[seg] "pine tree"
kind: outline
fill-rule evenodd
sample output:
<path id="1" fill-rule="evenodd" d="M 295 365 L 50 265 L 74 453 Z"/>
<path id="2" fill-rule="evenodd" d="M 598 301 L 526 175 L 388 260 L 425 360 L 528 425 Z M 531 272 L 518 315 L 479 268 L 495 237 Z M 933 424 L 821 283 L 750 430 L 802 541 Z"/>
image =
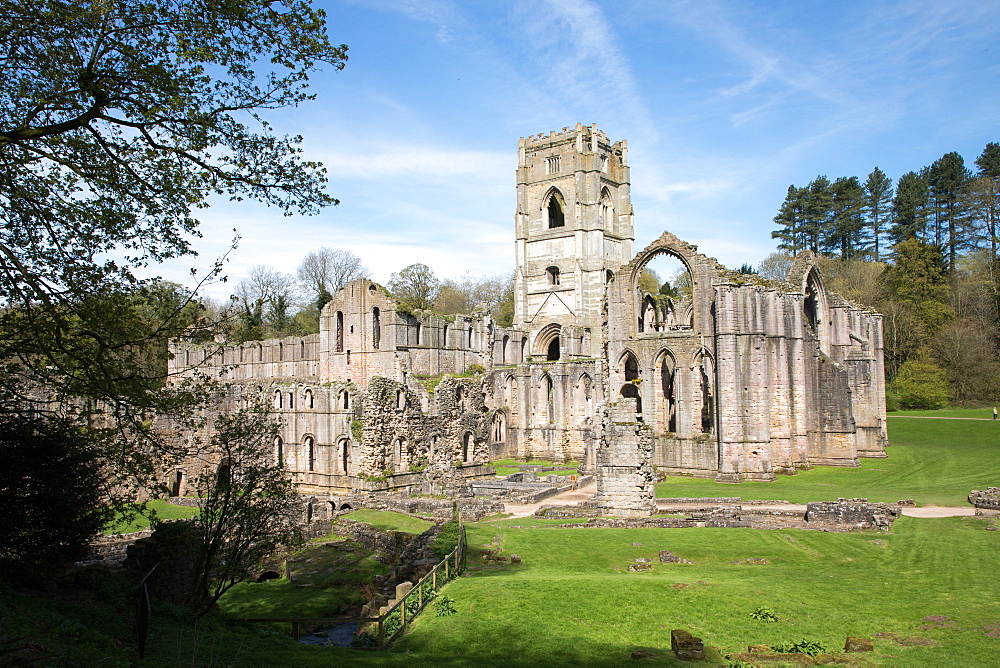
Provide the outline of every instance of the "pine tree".
<path id="1" fill-rule="evenodd" d="M 868 176 L 864 185 L 864 201 L 863 210 L 871 231 L 873 241 L 874 261 L 881 261 L 881 246 L 880 242 L 883 230 L 890 217 L 893 194 L 893 182 L 876 166 Z"/>
<path id="2" fill-rule="evenodd" d="M 1000 223 L 1000 144 L 993 142 L 987 144 L 982 153 L 974 162 L 979 168 L 977 177 L 968 190 L 974 215 L 981 225 L 978 236 L 988 242 L 992 259 L 996 260 L 998 256 L 998 238 Z"/>
<path id="3" fill-rule="evenodd" d="M 820 244 L 827 232 L 832 212 L 832 193 L 830 181 L 824 176 L 820 175 L 808 185 L 805 198 L 804 217 L 802 226 L 806 247 L 816 253 L 820 253 Z"/>
<path id="4" fill-rule="evenodd" d="M 839 177 L 830 187 L 830 212 L 824 236 L 824 251 L 833 254 L 838 252 L 845 259 L 851 259 L 863 254 L 867 245 L 864 220 L 862 210 L 864 202 L 864 190 L 857 177 Z"/>
<path id="5" fill-rule="evenodd" d="M 893 226 L 890 230 L 890 234 L 896 245 L 910 238 L 926 240 L 927 236 L 927 227 L 928 191 L 927 182 L 915 172 L 911 171 L 903 175 L 898 182 L 892 208 Z"/>
<path id="6" fill-rule="evenodd" d="M 955 152 L 949 152 L 932 164 L 928 170 L 928 179 L 929 191 L 934 201 L 934 212 L 936 223 L 936 244 L 947 249 L 948 271 L 955 269 L 957 252 L 966 241 L 966 236 L 964 227 L 961 195 L 964 188 L 971 178 L 971 172 L 965 166 L 962 156 Z"/>
<path id="7" fill-rule="evenodd" d="M 771 232 L 771 237 L 782 241 L 777 248 L 788 251 L 794 255 L 805 248 L 803 233 L 804 211 L 808 189 L 789 185 L 786 197 L 780 208 L 778 213 L 773 220 L 780 228 Z"/>

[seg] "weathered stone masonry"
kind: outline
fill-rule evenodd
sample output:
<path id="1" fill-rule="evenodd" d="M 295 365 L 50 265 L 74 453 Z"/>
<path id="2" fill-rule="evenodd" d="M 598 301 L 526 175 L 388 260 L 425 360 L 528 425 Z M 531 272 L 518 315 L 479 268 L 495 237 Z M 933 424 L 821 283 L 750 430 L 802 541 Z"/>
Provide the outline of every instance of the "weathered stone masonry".
<path id="1" fill-rule="evenodd" d="M 515 321 L 511 328 L 498 327 L 488 312 L 451 318 L 402 311 L 382 287 L 364 278 L 349 283 L 322 309 L 319 335 L 208 348 L 176 342 L 170 371 L 190 374 L 196 368 L 229 382 L 233 403 L 250 392 L 267 397 L 284 421 L 274 454 L 295 473 L 305 493 L 336 495 L 384 488 L 470 493 L 464 481 L 488 474 L 487 461 L 503 456 L 579 461 L 598 475 L 602 504 L 627 516 L 651 509 L 653 470 L 710 477 L 720 481 L 765 480 L 814 465 L 858 466 L 858 457 L 882 457 L 886 444 L 881 316 L 852 304 L 825 289 L 813 256 L 801 253 L 783 282 L 731 272 L 668 232 L 634 256 L 627 143 L 610 141 L 596 126 L 578 126 L 519 140 L 515 224 Z M 642 293 L 637 286 L 645 265 L 661 254 L 678 259 L 689 273 L 691 293 L 671 299 Z M 183 477 L 172 471 L 165 474 L 168 484 L 183 488 Z M 431 391 L 424 382 L 445 375 Z M 455 377 L 480 366 L 483 373 Z"/>

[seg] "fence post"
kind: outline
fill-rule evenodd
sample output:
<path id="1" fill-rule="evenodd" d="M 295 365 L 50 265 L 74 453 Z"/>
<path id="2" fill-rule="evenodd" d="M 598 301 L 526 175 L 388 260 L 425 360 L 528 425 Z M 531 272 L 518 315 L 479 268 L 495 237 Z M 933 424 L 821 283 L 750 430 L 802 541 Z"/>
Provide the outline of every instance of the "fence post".
<path id="1" fill-rule="evenodd" d="M 437 576 L 438 566 L 435 566 L 432 572 L 432 589 L 436 592 L 438 588 L 437 585 Z"/>
<path id="2" fill-rule="evenodd" d="M 300 627 L 298 621 L 292 621 L 292 635 L 293 639 L 297 641 L 300 636 Z"/>
<path id="3" fill-rule="evenodd" d="M 450 561 L 451 560 L 446 557 L 444 561 L 445 569 L 445 581 L 447 582 L 450 578 Z"/>
<path id="4" fill-rule="evenodd" d="M 400 603 L 401 617 L 401 628 L 405 629 L 407 623 L 406 606 L 406 601 L 409 597 L 409 593 L 402 598 Z"/>
<path id="5" fill-rule="evenodd" d="M 384 647 L 384 634 L 383 621 L 384 615 L 380 615 L 378 619 L 378 645 L 380 649 Z"/>
<path id="6" fill-rule="evenodd" d="M 418 609 L 422 611 L 424 604 L 423 595 L 423 591 L 424 587 L 422 582 L 418 584 L 419 593 L 418 591 Z"/>

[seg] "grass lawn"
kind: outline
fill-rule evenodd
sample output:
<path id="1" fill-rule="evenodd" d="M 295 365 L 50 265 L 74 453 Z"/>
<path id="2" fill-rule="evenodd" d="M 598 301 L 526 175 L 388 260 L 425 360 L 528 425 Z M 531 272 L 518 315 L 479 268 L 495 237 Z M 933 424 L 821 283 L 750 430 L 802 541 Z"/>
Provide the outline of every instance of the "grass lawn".
<path id="1" fill-rule="evenodd" d="M 737 485 L 716 483 L 709 479 L 670 477 L 656 486 L 657 497 L 700 497 L 739 496 L 745 499 L 780 499 L 801 503 L 839 498 L 866 497 L 873 501 L 890 502 L 911 498 L 921 505 L 968 506 L 966 496 L 973 489 L 982 489 L 1000 482 L 1000 422 L 974 420 L 918 419 L 903 416 L 913 415 L 943 417 L 992 417 L 992 409 L 953 409 L 945 411 L 913 411 L 889 414 L 888 429 L 891 445 L 887 459 L 862 459 L 860 468 L 819 467 L 790 476 L 779 476 L 773 483 L 745 482 Z"/>
<path id="2" fill-rule="evenodd" d="M 579 475 L 579 463 L 571 461 L 563 462 L 556 462 L 549 460 L 540 460 L 520 461 L 512 458 L 490 461 L 490 465 L 495 467 L 497 476 L 502 477 L 514 473 L 521 472 L 519 465 L 525 464 L 557 467 L 559 470 L 540 472 L 539 475 Z"/>
<path id="3" fill-rule="evenodd" d="M 389 568 L 373 560 L 372 553 L 353 543 L 344 547 L 329 547 L 328 543 L 341 541 L 341 536 L 332 535 L 312 540 L 306 547 L 295 554 L 292 566 L 293 583 L 284 577 L 259 583 L 247 582 L 236 585 L 219 600 L 219 607 L 222 613 L 230 617 L 321 617 L 341 614 L 349 605 L 361 605 L 367 601 L 358 592 L 359 586 L 369 582 L 376 575 L 387 572 Z"/>
<path id="4" fill-rule="evenodd" d="M 346 518 L 369 524 L 380 530 L 387 531 L 394 530 L 414 534 L 421 534 L 432 526 L 433 522 L 423 520 L 399 513 L 367 509 L 360 509 L 343 516 Z"/>
<path id="5" fill-rule="evenodd" d="M 133 533 L 148 528 L 150 524 L 149 516 L 151 511 L 155 512 L 156 519 L 162 520 L 185 519 L 195 516 L 198 512 L 198 508 L 172 505 L 162 500 L 153 500 L 146 503 L 146 515 L 137 515 L 132 522 L 126 522 L 120 517 L 105 529 L 104 534 Z"/>

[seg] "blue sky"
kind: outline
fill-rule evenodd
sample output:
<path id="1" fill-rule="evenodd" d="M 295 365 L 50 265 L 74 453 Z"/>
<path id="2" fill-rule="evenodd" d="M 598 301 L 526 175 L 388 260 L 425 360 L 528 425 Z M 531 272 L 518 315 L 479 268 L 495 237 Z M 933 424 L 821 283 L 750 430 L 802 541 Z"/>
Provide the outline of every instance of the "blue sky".
<path id="1" fill-rule="evenodd" d="M 243 239 L 227 265 L 230 284 L 209 289 L 212 296 L 224 297 L 252 265 L 267 264 L 292 274 L 306 252 L 324 245 L 360 254 L 379 283 L 409 263 L 424 262 L 441 277 L 507 272 L 513 268 L 514 175 L 517 138 L 581 123 L 596 123 L 613 140 L 628 139 L 637 250 L 668 229 L 730 267 L 756 262 L 774 250 L 772 219 L 790 184 L 803 185 L 818 175 L 864 177 L 877 165 L 893 179 L 957 150 L 970 165 L 989 141 L 1000 141 L 1000 2 L 763 2 L 619 0 L 319 0 L 328 15 L 330 40 L 349 45 L 349 60 L 344 71 L 324 70 L 311 78 L 316 101 L 273 116 L 274 125 L 284 132 L 304 135 L 306 156 L 327 164 L 330 193 L 342 202 L 317 216 L 288 218 L 256 204 L 219 202 L 200 213 L 204 238 L 196 242 L 201 257 L 161 268 L 164 277 L 188 283 L 186 266 L 206 266 L 226 249 L 235 226 Z"/>

